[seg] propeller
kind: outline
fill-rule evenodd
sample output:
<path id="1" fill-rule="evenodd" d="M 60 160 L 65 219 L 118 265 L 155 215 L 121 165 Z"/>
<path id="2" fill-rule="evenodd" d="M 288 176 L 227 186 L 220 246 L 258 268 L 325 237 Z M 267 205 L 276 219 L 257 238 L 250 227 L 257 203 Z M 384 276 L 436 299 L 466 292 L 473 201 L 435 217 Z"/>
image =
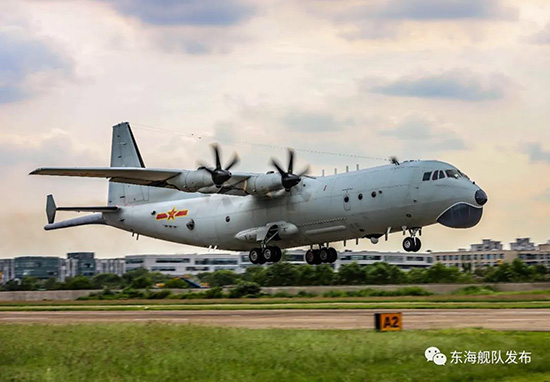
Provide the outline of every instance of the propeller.
<path id="1" fill-rule="evenodd" d="M 225 182 L 229 180 L 232 176 L 230 169 L 239 162 L 239 158 L 236 152 L 233 158 L 229 164 L 222 168 L 220 156 L 220 150 L 218 144 L 213 144 L 212 148 L 214 152 L 215 158 L 216 167 L 214 168 L 207 167 L 206 165 L 202 165 L 199 169 L 203 169 L 209 172 L 212 176 L 212 180 L 217 187 L 221 187 Z"/>
<path id="2" fill-rule="evenodd" d="M 287 171 L 284 171 L 277 161 L 274 159 L 272 159 L 272 164 L 277 170 L 281 176 L 281 183 L 286 191 L 290 191 L 291 188 L 295 186 L 301 181 L 301 177 L 309 172 L 309 167 L 308 167 L 298 174 L 293 174 L 294 156 L 294 152 L 292 149 L 288 149 L 289 154 L 288 169 Z"/>
<path id="3" fill-rule="evenodd" d="M 397 158 L 396 156 L 391 156 L 389 159 L 390 162 L 395 165 L 400 165 L 400 163 Z"/>

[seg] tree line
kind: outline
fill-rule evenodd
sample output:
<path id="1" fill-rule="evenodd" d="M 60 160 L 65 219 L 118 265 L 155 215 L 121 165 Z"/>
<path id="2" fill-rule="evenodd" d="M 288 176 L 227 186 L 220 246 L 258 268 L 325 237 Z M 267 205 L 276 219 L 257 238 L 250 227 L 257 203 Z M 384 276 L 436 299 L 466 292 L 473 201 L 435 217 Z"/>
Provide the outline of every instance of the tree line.
<path id="1" fill-rule="evenodd" d="M 382 262 L 362 266 L 356 263 L 342 265 L 337 272 L 328 264 L 315 266 L 305 265 L 297 265 L 283 261 L 266 267 L 258 266 L 250 266 L 242 275 L 230 270 L 220 270 L 209 273 L 201 273 L 197 275 L 201 283 L 207 284 L 211 287 L 222 287 L 247 282 L 252 282 L 264 287 L 277 286 L 353 285 L 402 284 L 446 283 L 507 282 L 533 282 L 550 280 L 550 273 L 547 267 L 541 265 L 529 266 L 516 258 L 512 263 L 504 263 L 495 267 L 478 268 L 473 272 L 437 263 L 428 268 L 414 268 L 406 272 L 394 265 Z M 31 277 L 25 277 L 20 281 L 13 280 L 2 286 L 1 290 L 66 290 L 89 289 L 147 289 L 157 285 L 170 289 L 187 288 L 191 287 L 184 280 L 156 272 L 151 272 L 142 267 L 130 271 L 121 276 L 114 274 L 100 274 L 93 277 L 78 276 L 66 279 L 63 283 L 54 279 L 41 280 Z"/>

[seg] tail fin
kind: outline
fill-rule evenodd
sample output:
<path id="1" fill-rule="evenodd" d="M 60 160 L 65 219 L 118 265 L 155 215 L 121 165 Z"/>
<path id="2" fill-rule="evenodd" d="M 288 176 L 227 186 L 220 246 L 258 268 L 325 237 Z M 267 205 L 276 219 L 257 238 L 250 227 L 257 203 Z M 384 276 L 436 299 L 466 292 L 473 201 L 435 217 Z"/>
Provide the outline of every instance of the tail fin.
<path id="1" fill-rule="evenodd" d="M 132 131 L 128 122 L 124 122 L 114 126 L 113 127 L 111 158 L 110 167 L 138 167 L 145 168 L 145 166 Z M 144 186 L 133 185 L 109 182 L 108 202 L 108 206 L 136 204 L 148 202 L 149 198 L 149 188 Z"/>

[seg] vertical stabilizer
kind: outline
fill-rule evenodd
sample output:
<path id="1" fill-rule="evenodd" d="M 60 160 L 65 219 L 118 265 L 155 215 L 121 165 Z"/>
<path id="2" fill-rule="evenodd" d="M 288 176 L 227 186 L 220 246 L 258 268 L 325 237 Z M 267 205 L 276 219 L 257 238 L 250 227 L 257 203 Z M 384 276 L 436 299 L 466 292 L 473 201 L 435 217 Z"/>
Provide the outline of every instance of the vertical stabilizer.
<path id="1" fill-rule="evenodd" d="M 126 121 L 117 125 L 113 126 L 112 145 L 110 167 L 139 167 L 144 168 L 145 166 L 130 126 Z M 110 182 L 109 187 L 108 203 L 110 206 L 115 205 L 126 205 L 143 203 L 149 201 L 149 188 L 144 186 L 132 185 Z"/>

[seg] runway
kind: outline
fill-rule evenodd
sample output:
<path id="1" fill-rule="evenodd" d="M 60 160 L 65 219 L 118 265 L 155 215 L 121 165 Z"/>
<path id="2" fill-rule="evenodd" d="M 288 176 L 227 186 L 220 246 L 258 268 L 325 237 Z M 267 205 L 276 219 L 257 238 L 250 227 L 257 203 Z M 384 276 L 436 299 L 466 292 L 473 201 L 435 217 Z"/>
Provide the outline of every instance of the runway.
<path id="1" fill-rule="evenodd" d="M 252 328 L 350 329 L 372 329 L 374 325 L 373 313 L 391 310 L 369 310 L 365 309 L 355 310 L 284 310 L 212 310 L 194 311 L 190 310 L 174 311 L 100 311 L 12 312 L 0 312 L 0 323 L 49 323 L 54 324 L 111 322 L 162 322 Z M 487 329 L 508 330 L 550 331 L 550 309 L 406 309 L 398 311 L 403 312 L 404 330 L 413 329 L 430 329 L 482 327 Z"/>

